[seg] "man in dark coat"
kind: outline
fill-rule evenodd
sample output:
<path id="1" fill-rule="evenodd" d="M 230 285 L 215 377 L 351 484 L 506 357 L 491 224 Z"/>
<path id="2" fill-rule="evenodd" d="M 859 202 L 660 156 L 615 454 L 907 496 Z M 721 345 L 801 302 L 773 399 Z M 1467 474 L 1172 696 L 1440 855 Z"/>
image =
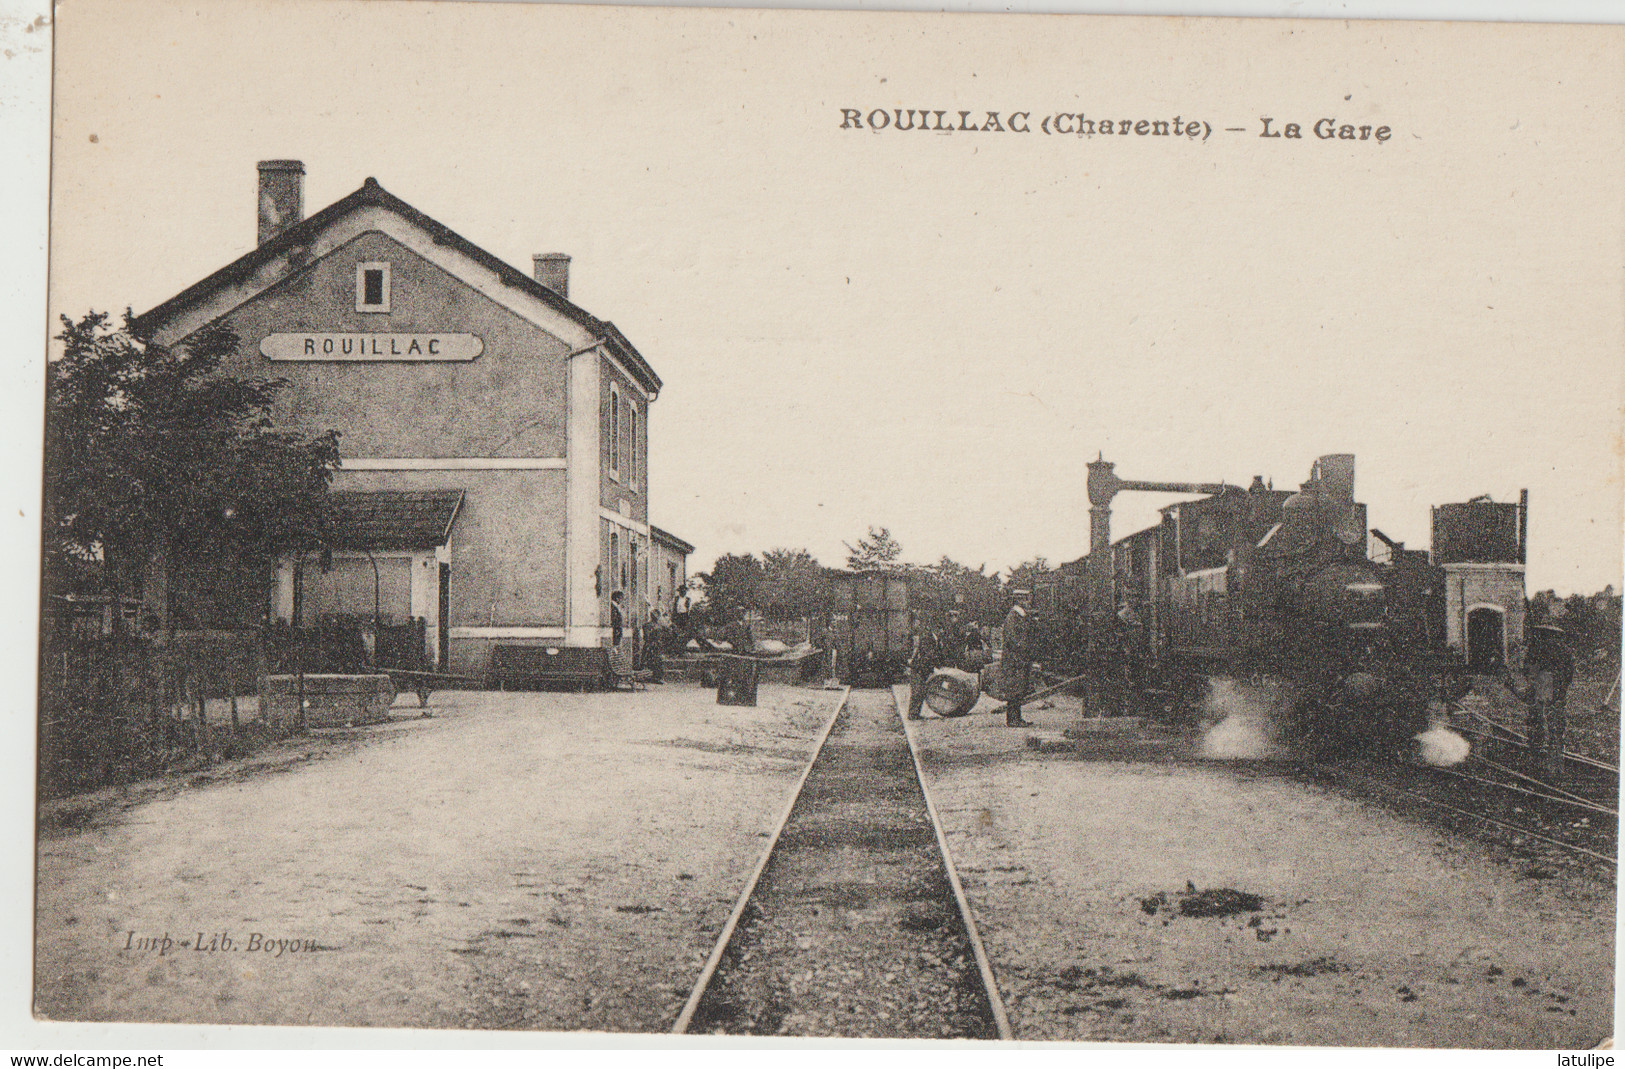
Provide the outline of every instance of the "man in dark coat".
<path id="1" fill-rule="evenodd" d="M 947 653 L 942 636 L 934 621 L 915 614 L 910 658 L 908 664 L 910 687 L 910 700 L 906 718 L 912 720 L 921 720 L 927 684 L 932 674 L 943 665 Z"/>
<path id="2" fill-rule="evenodd" d="M 663 657 L 665 644 L 668 640 L 665 628 L 662 623 L 660 609 L 652 610 L 649 622 L 646 627 L 643 651 L 643 667 L 650 671 L 652 682 L 663 683 Z"/>
<path id="3" fill-rule="evenodd" d="M 755 644 L 754 635 L 749 621 L 742 610 L 735 610 L 731 615 L 731 619 L 723 631 L 723 640 L 729 643 L 734 654 L 744 656 L 753 656 L 755 652 Z"/>
<path id="4" fill-rule="evenodd" d="M 1027 606 L 1030 591 L 1019 589 L 1012 592 L 1015 600 L 1005 618 L 1003 626 L 1003 650 L 1000 663 L 1000 674 L 1006 693 L 1006 725 L 1012 727 L 1027 727 L 1033 725 L 1022 716 L 1022 703 L 1028 691 L 1033 641 L 1032 622 Z"/>
<path id="5" fill-rule="evenodd" d="M 1554 777 L 1562 776 L 1566 728 L 1566 692 L 1573 679 L 1573 658 L 1561 628 L 1552 623 L 1539 623 L 1528 629 L 1528 644 L 1523 663 L 1523 673 L 1528 685 L 1521 687 L 1509 679 L 1515 692 L 1526 704 L 1528 712 L 1527 726 L 1530 744 L 1548 775 Z"/>
<path id="6" fill-rule="evenodd" d="M 622 642 L 625 626 L 625 618 L 623 606 L 624 597 L 622 592 L 617 590 L 611 594 L 610 605 L 610 620 L 612 644 L 612 648 L 619 648 Z"/>

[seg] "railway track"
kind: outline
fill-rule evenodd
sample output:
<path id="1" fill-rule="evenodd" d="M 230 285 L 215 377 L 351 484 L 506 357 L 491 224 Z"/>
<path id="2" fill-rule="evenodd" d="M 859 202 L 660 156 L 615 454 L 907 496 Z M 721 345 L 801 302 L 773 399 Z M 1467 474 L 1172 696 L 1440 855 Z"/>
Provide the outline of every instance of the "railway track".
<path id="1" fill-rule="evenodd" d="M 1405 805 L 1418 805 L 1433 812 L 1448 823 L 1471 826 L 1483 834 L 1509 839 L 1512 846 L 1547 859 L 1566 856 L 1573 861 L 1599 862 L 1616 869 L 1619 817 L 1617 772 L 1606 765 L 1584 759 L 1568 763 L 1569 774 L 1556 784 L 1538 776 L 1524 751 L 1492 758 L 1481 751 L 1490 736 L 1463 730 L 1474 739 L 1474 748 L 1463 763 L 1454 767 L 1321 765 L 1321 772 L 1330 778 Z"/>
<path id="2" fill-rule="evenodd" d="M 755 871 L 750 877 L 672 1030 L 677 1033 L 913 1038 L 1011 1038 L 1005 1009 L 922 776 L 917 750 L 889 690 L 849 691 L 827 727 Z"/>
<path id="3" fill-rule="evenodd" d="M 1477 740 L 1480 745 L 1488 743 L 1527 755 L 1529 747 L 1527 735 L 1482 713 L 1470 712 L 1470 722 L 1453 724 L 1452 729 Z M 1617 797 L 1619 782 L 1619 770 L 1617 766 L 1573 751 L 1564 751 L 1564 766 L 1566 774 L 1598 789 L 1609 790 Z"/>

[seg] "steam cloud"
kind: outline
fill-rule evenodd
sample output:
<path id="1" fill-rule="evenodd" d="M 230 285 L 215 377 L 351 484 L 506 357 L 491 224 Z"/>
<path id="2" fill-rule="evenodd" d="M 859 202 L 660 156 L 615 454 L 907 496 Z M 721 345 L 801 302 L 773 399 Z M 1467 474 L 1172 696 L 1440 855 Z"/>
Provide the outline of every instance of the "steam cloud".
<path id="1" fill-rule="evenodd" d="M 1437 767 L 1446 767 L 1459 764 L 1466 759 L 1470 751 L 1470 744 L 1460 735 L 1441 724 L 1435 724 L 1426 731 L 1416 736 L 1422 761 Z"/>
<path id="2" fill-rule="evenodd" d="M 1229 679 L 1209 679 L 1206 706 L 1209 716 L 1216 721 L 1202 736 L 1200 750 L 1203 757 L 1227 760 L 1259 760 L 1289 756 L 1292 750 L 1282 733 L 1292 709 L 1294 694 L 1288 685 L 1277 683 L 1249 684 Z M 1420 760 L 1436 767 L 1450 767 L 1466 761 L 1471 749 L 1469 742 L 1436 718 L 1427 730 L 1415 736 Z"/>
<path id="3" fill-rule="evenodd" d="M 1202 755 L 1209 758 L 1255 760 L 1282 756 L 1285 751 L 1277 739 L 1275 724 L 1279 715 L 1289 708 L 1290 696 L 1283 687 L 1268 685 L 1254 686 L 1227 679 L 1211 679 L 1206 705 L 1210 713 L 1220 719 L 1204 733 L 1201 745 Z"/>

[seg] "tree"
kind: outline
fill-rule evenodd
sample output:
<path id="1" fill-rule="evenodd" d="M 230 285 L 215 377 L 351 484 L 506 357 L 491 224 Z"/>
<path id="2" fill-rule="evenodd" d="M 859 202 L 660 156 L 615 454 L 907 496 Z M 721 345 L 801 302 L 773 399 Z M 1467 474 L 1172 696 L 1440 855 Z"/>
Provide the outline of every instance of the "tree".
<path id="1" fill-rule="evenodd" d="M 714 624 L 757 608 L 761 603 L 765 573 L 762 562 L 748 553 L 743 555 L 725 554 L 718 558 L 710 571 L 696 575 L 704 587 L 708 617 Z"/>
<path id="2" fill-rule="evenodd" d="M 919 569 L 924 578 L 923 586 L 941 609 L 957 611 L 964 619 L 990 623 L 995 622 L 1003 607 L 1001 585 L 996 575 L 987 575 L 985 562 L 974 570 L 943 555 L 936 564 Z"/>
<path id="3" fill-rule="evenodd" d="M 1613 593 L 1611 584 L 1602 591 L 1593 595 L 1573 594 L 1556 602 L 1557 621 L 1567 634 L 1569 646 L 1582 662 L 1601 661 L 1610 662 L 1618 658 L 1621 640 L 1620 619 L 1620 598 Z"/>
<path id="4" fill-rule="evenodd" d="M 92 312 L 77 322 L 62 316 L 64 354 L 48 368 L 45 446 L 45 526 L 47 583 L 60 586 L 88 577 L 111 594 L 135 595 L 142 591 L 151 561 L 187 559 L 189 571 L 226 557 L 266 567 L 270 554 L 293 543 L 316 524 L 321 501 L 339 458 L 336 432 L 314 435 L 275 429 L 269 413 L 284 380 L 219 375 L 223 360 L 237 348 L 238 337 L 219 323 L 202 328 L 180 347 L 159 346 L 141 332 L 127 312 L 121 330 L 110 327 L 107 313 Z"/>
<path id="5" fill-rule="evenodd" d="M 867 536 L 859 539 L 856 545 L 843 543 L 848 552 L 847 565 L 852 570 L 897 570 L 903 548 L 886 527 L 869 526 Z"/>
<path id="6" fill-rule="evenodd" d="M 1008 586 L 1034 590 L 1041 582 L 1054 576 L 1056 571 L 1050 567 L 1045 557 L 1038 556 L 1011 569 L 1007 579 Z"/>
<path id="7" fill-rule="evenodd" d="M 1528 598 L 1526 604 L 1527 619 L 1530 624 L 1549 621 L 1558 614 L 1563 599 L 1551 588 L 1536 593 Z"/>
<path id="8" fill-rule="evenodd" d="M 807 549 L 780 548 L 767 550 L 763 555 L 764 578 L 761 609 L 779 618 L 792 618 L 812 615 L 822 607 L 822 568 Z"/>

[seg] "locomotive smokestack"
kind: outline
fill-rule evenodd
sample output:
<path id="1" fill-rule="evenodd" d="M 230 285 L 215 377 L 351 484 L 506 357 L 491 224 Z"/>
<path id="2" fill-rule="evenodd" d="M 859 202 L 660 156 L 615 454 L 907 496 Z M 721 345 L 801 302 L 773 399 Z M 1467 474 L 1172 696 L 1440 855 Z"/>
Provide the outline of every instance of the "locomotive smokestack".
<path id="1" fill-rule="evenodd" d="M 1318 478 L 1321 483 L 1323 493 L 1328 501 L 1343 505 L 1353 504 L 1354 498 L 1354 464 L 1355 458 L 1353 454 L 1335 454 L 1320 457 L 1316 465 Z"/>

